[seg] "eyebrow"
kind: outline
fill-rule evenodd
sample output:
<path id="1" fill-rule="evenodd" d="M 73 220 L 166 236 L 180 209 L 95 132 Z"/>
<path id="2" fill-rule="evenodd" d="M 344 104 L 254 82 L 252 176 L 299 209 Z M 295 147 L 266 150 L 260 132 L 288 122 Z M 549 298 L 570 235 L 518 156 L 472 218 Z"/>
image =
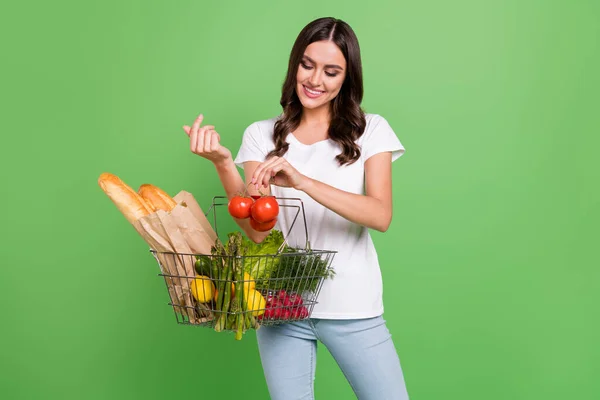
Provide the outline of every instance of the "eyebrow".
<path id="1" fill-rule="evenodd" d="M 340 66 L 335 64 L 328 64 L 324 66 L 326 67 L 324 68 L 330 68 L 342 70 L 344 69 Z M 302 57 L 306 59 L 310 62 L 314 64 L 317 64 L 314 60 L 309 57 L 305 55 Z"/>

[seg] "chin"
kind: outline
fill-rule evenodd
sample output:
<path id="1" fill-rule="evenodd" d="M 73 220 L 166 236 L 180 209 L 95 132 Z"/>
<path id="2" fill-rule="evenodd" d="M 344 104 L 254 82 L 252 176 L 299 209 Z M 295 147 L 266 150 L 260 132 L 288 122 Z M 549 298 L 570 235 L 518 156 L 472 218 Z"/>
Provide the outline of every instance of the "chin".
<path id="1" fill-rule="evenodd" d="M 307 109 L 316 109 L 324 106 L 329 103 L 331 99 L 325 97 L 322 99 L 312 99 L 306 96 L 302 93 L 299 94 L 297 89 L 296 93 L 303 107 Z"/>
<path id="2" fill-rule="evenodd" d="M 300 101 L 302 105 L 305 109 L 317 109 L 325 105 L 327 103 L 318 102 L 318 103 L 311 101 L 307 101 L 301 98 L 300 97 Z"/>

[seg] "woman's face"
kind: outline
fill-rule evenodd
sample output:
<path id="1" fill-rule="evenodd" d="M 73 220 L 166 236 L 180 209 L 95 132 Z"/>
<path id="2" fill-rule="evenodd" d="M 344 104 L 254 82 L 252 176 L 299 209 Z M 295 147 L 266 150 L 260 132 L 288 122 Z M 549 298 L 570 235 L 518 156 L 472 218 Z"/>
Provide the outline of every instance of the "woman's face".
<path id="1" fill-rule="evenodd" d="M 296 88 L 296 92 L 303 106 L 308 109 L 315 109 L 329 105 L 330 101 L 334 99 L 340 91 L 346 75 L 346 61 L 341 51 L 333 41 L 318 41 L 310 44 L 306 49 L 303 57 L 298 69 L 296 78 L 297 82 Z"/>

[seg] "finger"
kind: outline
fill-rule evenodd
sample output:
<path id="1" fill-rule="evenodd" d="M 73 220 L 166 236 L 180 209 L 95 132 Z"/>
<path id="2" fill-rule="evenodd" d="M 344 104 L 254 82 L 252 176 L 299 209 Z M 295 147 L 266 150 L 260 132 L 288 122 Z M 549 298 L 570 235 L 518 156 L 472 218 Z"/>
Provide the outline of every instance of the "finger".
<path id="1" fill-rule="evenodd" d="M 183 128 L 184 132 L 189 136 L 190 136 L 191 128 L 190 126 L 184 125 Z"/>
<path id="2" fill-rule="evenodd" d="M 273 162 L 272 160 L 268 160 L 259 165 L 255 171 L 252 181 L 255 185 L 257 189 L 261 184 L 262 186 L 263 178 L 265 173 Z"/>
<path id="3" fill-rule="evenodd" d="M 207 130 L 205 131 L 204 144 L 204 151 L 206 152 L 210 152 L 211 150 L 211 143 L 213 135 L 212 133 L 216 131 L 212 130 Z"/>
<path id="4" fill-rule="evenodd" d="M 262 184 L 265 188 L 269 187 L 272 176 L 272 171 L 278 166 L 275 166 L 275 167 L 267 169 L 265 172 L 265 173 L 262 178 Z"/>
<path id="5" fill-rule="evenodd" d="M 264 163 L 259 164 L 255 170 L 252 177 L 251 181 L 251 184 L 255 184 L 256 188 L 258 188 L 258 186 L 257 181 L 258 177 L 264 168 L 266 162 L 262 162 Z"/>
<path id="6" fill-rule="evenodd" d="M 263 169 L 257 178 L 256 183 L 257 186 L 262 186 L 266 187 L 264 183 L 264 180 L 265 176 L 268 176 L 270 169 L 271 168 L 266 168 L 264 169 Z"/>
<path id="7" fill-rule="evenodd" d="M 190 150 L 194 153 L 196 153 L 196 147 L 198 132 L 196 131 L 192 131 L 190 135 Z"/>
<path id="8" fill-rule="evenodd" d="M 201 127 L 198 132 L 198 140 L 197 147 L 200 152 L 204 152 L 205 150 L 205 142 L 207 134 L 206 134 L 208 130 L 213 129 L 214 129 L 214 126 L 210 125 L 206 125 L 206 126 Z"/>
<path id="9" fill-rule="evenodd" d="M 269 166 L 279 158 L 275 156 L 275 157 L 266 160 L 257 167 L 253 175 L 251 182 L 252 183 L 256 184 L 256 186 L 258 186 L 260 181 L 260 175 L 262 174 L 263 170 Z"/>
<path id="10" fill-rule="evenodd" d="M 272 169 L 278 165 L 279 165 L 286 160 L 279 158 L 278 158 L 273 160 L 268 164 L 263 169 L 260 174 L 257 178 L 257 184 L 260 185 L 264 186 L 265 188 L 269 188 L 269 184 L 272 174 Z"/>
<path id="11" fill-rule="evenodd" d="M 219 149 L 220 145 L 220 138 L 219 134 L 215 131 L 210 131 L 212 132 L 211 145 L 211 151 L 216 151 Z"/>
<path id="12" fill-rule="evenodd" d="M 196 145 L 196 148 L 197 154 L 200 154 L 204 152 L 204 146 L 205 130 L 201 128 L 197 133 L 198 137 Z"/>
<path id="13" fill-rule="evenodd" d="M 285 174 L 286 172 L 286 166 L 284 162 L 280 161 L 269 168 L 264 175 L 263 180 L 263 186 L 268 187 L 271 183 L 274 176 L 282 170 Z"/>
<path id="14" fill-rule="evenodd" d="M 275 184 L 283 178 L 283 176 L 291 177 L 295 170 L 287 161 L 287 160 L 282 158 L 280 162 L 276 165 L 271 168 L 271 174 L 269 184 Z"/>
<path id="15" fill-rule="evenodd" d="M 203 120 L 203 114 L 200 114 L 196 119 L 193 124 L 191 130 L 193 132 L 199 131 L 198 130 Z"/>

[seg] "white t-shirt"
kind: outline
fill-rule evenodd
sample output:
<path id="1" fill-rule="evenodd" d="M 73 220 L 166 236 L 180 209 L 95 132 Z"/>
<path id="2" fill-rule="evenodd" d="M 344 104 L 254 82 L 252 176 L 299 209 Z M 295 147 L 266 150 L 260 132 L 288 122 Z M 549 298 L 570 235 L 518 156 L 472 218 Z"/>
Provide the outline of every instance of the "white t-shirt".
<path id="1" fill-rule="evenodd" d="M 271 193 L 278 197 L 299 198 L 303 200 L 311 249 L 337 250 L 332 266 L 336 273 L 334 278 L 325 280 L 311 316 L 315 318 L 332 319 L 352 319 L 376 317 L 383 313 L 381 273 L 377 255 L 368 228 L 351 222 L 320 204 L 303 192 L 290 188 L 284 188 L 272 185 Z M 334 141 L 328 139 L 309 145 L 299 142 L 291 132 L 286 139 L 290 145 L 287 152 L 283 157 L 303 175 L 345 191 L 357 194 L 365 194 L 364 162 L 370 157 L 381 152 L 392 152 L 392 162 L 404 153 L 403 146 L 386 120 L 377 114 L 366 114 L 366 130 L 356 142 L 361 148 L 361 158 L 351 165 L 340 166 L 335 158 L 342 150 Z M 273 138 L 274 126 L 277 118 L 252 123 L 245 131 L 240 149 L 234 161 L 238 167 L 242 168 L 245 161 L 263 162 L 269 152 L 275 148 Z M 288 242 L 291 246 L 304 248 L 306 243 L 303 220 L 301 213 L 288 237 Z M 286 235 L 292 223 L 296 209 L 282 206 L 276 227 Z M 300 205 L 293 201 L 280 201 L 281 204 Z"/>

